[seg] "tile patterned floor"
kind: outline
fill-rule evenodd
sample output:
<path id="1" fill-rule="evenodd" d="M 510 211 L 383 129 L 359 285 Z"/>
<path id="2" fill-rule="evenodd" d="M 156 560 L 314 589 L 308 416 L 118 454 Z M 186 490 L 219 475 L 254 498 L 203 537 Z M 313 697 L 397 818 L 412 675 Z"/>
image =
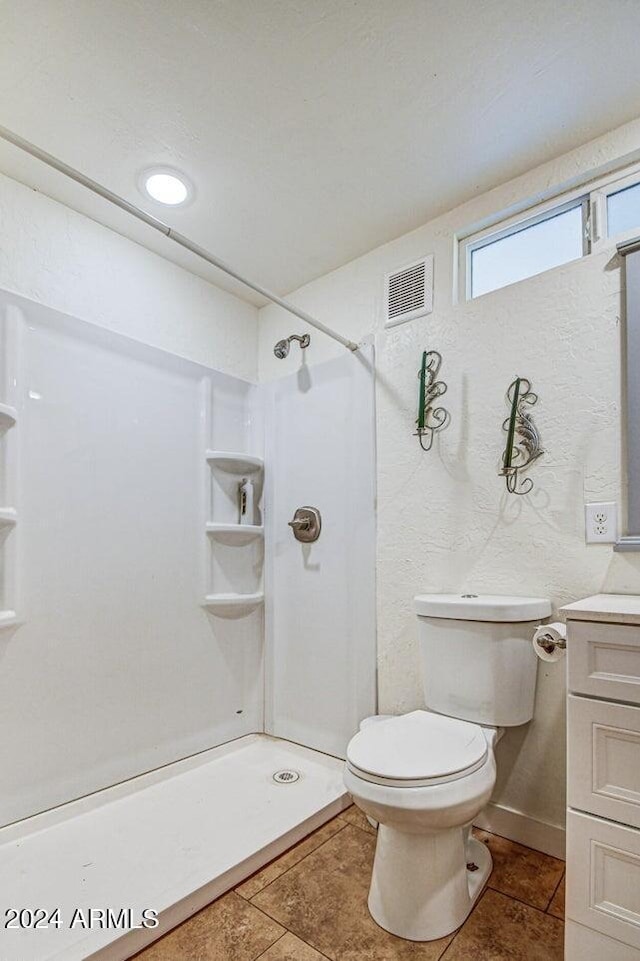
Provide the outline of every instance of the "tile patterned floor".
<path id="1" fill-rule="evenodd" d="M 486 889 L 466 922 L 456 933 L 438 941 L 421 944 L 398 939 L 378 927 L 369 916 L 366 903 L 375 843 L 375 832 L 358 809 L 352 806 L 260 871 L 136 956 L 136 961 L 346 961 L 563 961 L 564 862 L 481 830 L 474 833 L 489 846 L 495 864 Z"/>

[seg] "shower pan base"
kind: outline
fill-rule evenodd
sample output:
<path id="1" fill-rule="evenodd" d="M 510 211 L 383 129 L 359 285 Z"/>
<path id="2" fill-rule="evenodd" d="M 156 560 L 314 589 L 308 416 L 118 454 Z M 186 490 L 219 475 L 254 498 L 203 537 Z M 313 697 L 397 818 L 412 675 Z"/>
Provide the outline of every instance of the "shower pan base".
<path id="1" fill-rule="evenodd" d="M 7 827 L 0 830 L 0 887 L 3 909 L 43 909 L 54 922 L 35 929 L 26 912 L 22 920 L 27 927 L 0 928 L 0 958 L 7 961 L 124 961 L 294 844 L 350 804 L 342 782 L 343 761 L 282 740 L 259 734 L 247 736 Z M 139 924 L 145 911 L 158 911 L 160 927 L 125 930 L 117 925 L 125 910 L 126 923 Z M 274 779 L 274 774 L 286 771 L 300 776 Z"/>

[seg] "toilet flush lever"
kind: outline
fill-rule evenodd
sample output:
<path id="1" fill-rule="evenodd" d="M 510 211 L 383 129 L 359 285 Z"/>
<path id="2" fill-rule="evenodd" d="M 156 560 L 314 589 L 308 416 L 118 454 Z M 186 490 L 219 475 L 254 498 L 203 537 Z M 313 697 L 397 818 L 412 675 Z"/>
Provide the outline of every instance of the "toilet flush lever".
<path id="1" fill-rule="evenodd" d="M 300 507 L 295 511 L 293 519 L 287 523 L 292 529 L 295 537 L 299 542 L 308 543 L 316 541 L 320 535 L 321 527 L 321 516 L 319 510 L 313 507 Z"/>

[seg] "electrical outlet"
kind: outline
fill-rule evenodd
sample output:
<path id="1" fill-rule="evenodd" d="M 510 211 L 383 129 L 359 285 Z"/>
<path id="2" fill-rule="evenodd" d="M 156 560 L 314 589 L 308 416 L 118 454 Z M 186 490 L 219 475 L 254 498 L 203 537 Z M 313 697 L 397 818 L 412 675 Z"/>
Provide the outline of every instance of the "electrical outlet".
<path id="1" fill-rule="evenodd" d="M 615 543 L 617 539 L 617 504 L 613 502 L 600 502 L 585 504 L 585 519 L 586 543 Z"/>

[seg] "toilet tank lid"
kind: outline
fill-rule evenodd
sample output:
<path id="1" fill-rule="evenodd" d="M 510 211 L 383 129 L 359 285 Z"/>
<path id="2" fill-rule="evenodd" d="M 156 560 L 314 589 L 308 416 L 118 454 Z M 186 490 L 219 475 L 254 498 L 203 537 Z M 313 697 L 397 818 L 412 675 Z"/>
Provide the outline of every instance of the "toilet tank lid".
<path id="1" fill-rule="evenodd" d="M 526 622 L 548 617 L 551 613 L 551 603 L 547 598 L 501 595 L 447 594 L 425 594 L 414 597 L 415 610 L 418 615 L 427 617 L 496 622 Z"/>

